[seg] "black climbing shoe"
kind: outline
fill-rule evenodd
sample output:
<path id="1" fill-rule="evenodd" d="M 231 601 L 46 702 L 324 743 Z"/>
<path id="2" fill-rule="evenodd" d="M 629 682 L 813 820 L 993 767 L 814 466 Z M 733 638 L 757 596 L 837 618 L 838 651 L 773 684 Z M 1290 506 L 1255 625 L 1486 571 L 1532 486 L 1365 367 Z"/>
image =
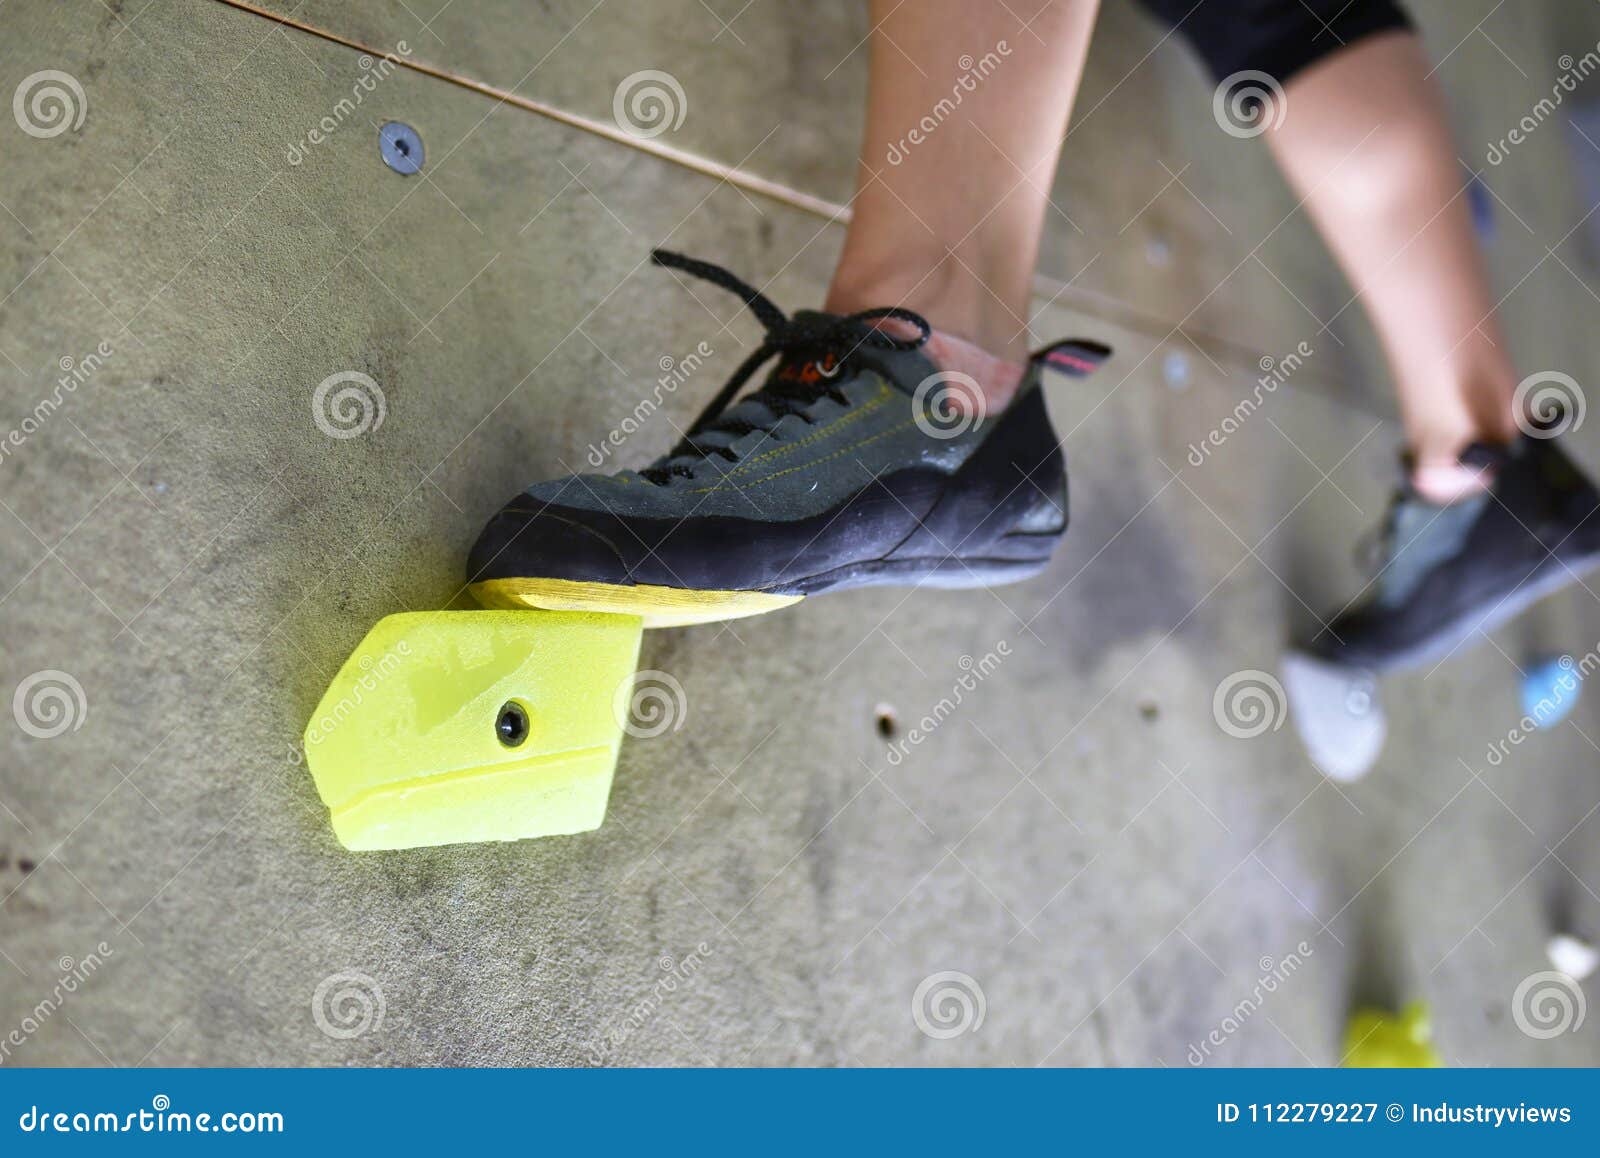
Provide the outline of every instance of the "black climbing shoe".
<path id="1" fill-rule="evenodd" d="M 965 375 L 940 371 L 922 352 L 931 329 L 921 316 L 895 307 L 843 316 L 807 311 L 788 318 L 763 294 L 716 266 L 656 250 L 654 262 L 701 277 L 741 297 L 767 330 L 763 344 L 743 363 L 670 453 L 641 471 L 569 476 L 530 486 L 490 521 L 471 553 L 468 574 L 475 596 L 487 606 L 588 610 L 643 615 L 648 627 L 703 622 L 764 612 L 814 593 L 868 584 L 989 585 L 1024 579 L 1042 570 L 1067 524 L 1066 467 L 1039 388 L 1043 366 L 1083 377 L 1110 352 L 1093 342 L 1059 342 L 1032 357 L 1018 392 L 1002 413 L 984 414 L 978 385 Z M 739 391 L 764 361 L 781 358 L 762 388 L 738 400 Z"/>
<path id="2" fill-rule="evenodd" d="M 1377 545 L 1377 572 L 1361 604 L 1335 617 L 1308 649 L 1321 658 L 1377 672 L 1420 665 L 1442 659 L 1476 632 L 1491 630 L 1547 594 L 1578 580 L 1600 561 L 1600 494 L 1550 437 L 1525 436 L 1504 448 L 1475 444 L 1462 455 L 1462 463 L 1496 470 L 1491 489 L 1445 507 L 1429 503 L 1404 484 L 1393 498 Z"/>

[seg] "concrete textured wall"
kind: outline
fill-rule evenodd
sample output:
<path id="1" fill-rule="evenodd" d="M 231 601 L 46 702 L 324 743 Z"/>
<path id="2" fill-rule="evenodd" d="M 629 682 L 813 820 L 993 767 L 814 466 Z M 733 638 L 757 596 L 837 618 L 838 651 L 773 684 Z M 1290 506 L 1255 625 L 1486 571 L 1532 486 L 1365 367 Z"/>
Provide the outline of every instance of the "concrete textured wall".
<path id="1" fill-rule="evenodd" d="M 43 137 L 0 115 L 0 432 L 19 431 L 74 364 L 80 377 L 0 456 L 0 692 L 59 670 L 85 692 L 77 727 L 44 739 L 0 717 L 0 1054 L 20 1064 L 1019 1063 L 1176 1065 L 1291 953 L 1304 963 L 1209 1059 L 1214 1064 L 1329 1064 L 1352 999 L 1429 999 L 1448 1061 L 1571 1064 L 1600 1060 L 1600 1019 L 1548 1041 L 1519 1033 L 1510 1003 L 1554 924 L 1600 925 L 1594 701 L 1493 767 L 1484 752 L 1519 716 L 1516 664 L 1537 649 L 1586 650 L 1600 637 L 1591 593 L 1566 594 L 1434 673 L 1392 681 L 1392 740 L 1371 777 L 1345 789 L 1322 780 L 1285 727 L 1245 741 L 1216 727 L 1212 692 L 1231 672 L 1272 668 L 1291 623 L 1359 586 L 1348 545 L 1381 514 L 1398 436 L 1370 332 L 1258 144 L 1218 133 L 1198 67 L 1123 1 L 1108 0 L 1056 197 L 1035 331 L 1109 340 L 1119 355 L 1098 381 L 1050 386 L 1074 474 L 1074 529 L 1063 557 L 1035 583 L 990 593 L 858 591 L 734 625 L 650 634 L 643 659 L 685 688 L 686 726 L 625 748 L 605 828 L 581 837 L 355 856 L 337 847 L 295 744 L 331 673 L 375 619 L 392 611 L 461 606 L 461 558 L 487 513 L 528 480 L 566 471 L 629 413 L 661 362 L 708 342 L 716 354 L 618 454 L 630 466 L 661 450 L 754 340 L 732 299 L 689 294 L 643 259 L 658 242 L 728 264 L 794 307 L 819 301 L 842 231 L 812 214 L 416 69 L 394 70 L 347 116 L 336 111 L 365 71 L 361 50 L 214 0 L 11 0 L 0 8 L 0 97 L 55 69 L 81 89 L 82 125 Z M 344 40 L 382 50 L 609 125 L 618 84 L 644 68 L 671 72 L 686 94 L 684 124 L 657 140 L 836 202 L 847 198 L 865 75 L 858 5 L 276 0 L 262 6 Z M 1489 254 L 1520 364 L 1592 379 L 1595 267 L 1566 124 L 1548 123 L 1506 165 L 1484 169 L 1499 224 Z M 1549 86 L 1561 54 L 1593 47 L 1600 21 L 1567 5 L 1417 4 L 1470 166 Z M 1310 338 L 1318 357 L 1200 468 L 1185 458 L 1275 356 Z M 312 418 L 312 390 L 341 370 L 369 374 L 385 395 L 383 425 L 355 439 L 328 438 Z M 920 982 L 946 970 L 968 974 L 984 994 L 983 1025 L 950 1039 L 919 1032 L 911 1004 Z M 1010 655 L 931 736 L 896 764 L 875 725 L 883 704 L 911 725 L 1002 642 Z M 423 175 L 403 179 L 380 163 L 374 125 L 392 118 L 416 126 L 428 147 Z M 341 1034 L 344 990 L 370 1001 L 372 1015 Z M 1600 448 L 1587 426 L 1572 442 L 1592 468 Z"/>

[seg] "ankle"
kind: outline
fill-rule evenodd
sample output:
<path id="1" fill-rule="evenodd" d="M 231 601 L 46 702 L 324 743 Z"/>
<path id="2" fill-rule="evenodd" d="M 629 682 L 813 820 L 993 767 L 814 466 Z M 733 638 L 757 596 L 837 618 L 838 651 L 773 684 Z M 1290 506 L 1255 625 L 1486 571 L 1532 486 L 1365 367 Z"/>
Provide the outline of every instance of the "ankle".
<path id="1" fill-rule="evenodd" d="M 944 337 L 965 343 L 1002 362 L 1024 364 L 1028 354 L 1026 322 L 1020 321 L 1027 309 L 1025 291 L 1020 309 L 1012 309 L 992 288 L 998 281 L 984 279 L 950 256 L 931 265 L 900 261 L 880 268 L 861 261 L 844 261 L 836 272 L 824 308 L 837 314 L 897 304 L 920 314 Z"/>
<path id="2" fill-rule="evenodd" d="M 934 327 L 923 352 L 939 371 L 976 382 L 984 411 L 993 415 L 1008 406 L 1024 375 L 1028 356 L 1024 333 L 999 335 L 1006 329 L 983 318 L 978 300 L 939 278 L 929 277 L 922 286 L 896 286 L 892 278 L 869 281 L 849 278 L 842 269 L 829 293 L 824 309 L 834 313 L 847 313 L 890 305 L 901 305 L 922 315 Z M 970 389 L 952 392 L 952 396 L 970 394 Z"/>
<path id="3" fill-rule="evenodd" d="M 1467 464 L 1453 458 L 1448 460 L 1424 459 L 1419 457 L 1412 465 L 1409 476 L 1410 487 L 1426 502 L 1439 506 L 1449 505 L 1481 493 L 1493 486 L 1496 476 L 1492 467 Z"/>
<path id="4" fill-rule="evenodd" d="M 1463 461 L 1463 456 L 1472 445 L 1506 446 L 1514 441 L 1519 430 L 1513 416 L 1509 391 L 1483 389 L 1459 393 L 1460 403 L 1433 413 L 1424 429 L 1410 422 L 1410 482 L 1413 489 L 1426 500 L 1443 505 L 1477 494 L 1493 486 L 1496 475 L 1494 468 L 1480 461 Z"/>

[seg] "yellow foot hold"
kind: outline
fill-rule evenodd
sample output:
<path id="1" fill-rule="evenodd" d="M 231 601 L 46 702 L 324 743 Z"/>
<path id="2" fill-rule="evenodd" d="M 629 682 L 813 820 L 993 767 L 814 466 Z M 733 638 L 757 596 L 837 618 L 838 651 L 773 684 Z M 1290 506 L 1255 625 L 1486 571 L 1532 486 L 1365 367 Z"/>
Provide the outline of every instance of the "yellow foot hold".
<path id="1" fill-rule="evenodd" d="M 493 608 L 597 612 L 641 617 L 645 628 L 674 627 L 753 616 L 798 602 L 803 596 L 753 591 L 721 590 L 694 590 L 652 585 L 621 585 L 554 579 L 507 578 L 482 581 L 471 586 L 472 594 L 482 606 Z"/>
<path id="2" fill-rule="evenodd" d="M 469 611 L 397 614 L 379 621 L 344 664 L 316 709 L 304 736 L 307 762 L 340 841 L 351 850 L 394 849 L 477 841 L 502 841 L 593 830 L 603 821 L 628 705 L 641 634 L 640 618 L 621 615 Z"/>
<path id="3" fill-rule="evenodd" d="M 1443 1064 L 1432 1044 L 1432 1026 L 1427 1006 L 1418 1002 L 1409 1004 L 1399 1015 L 1376 1009 L 1363 1009 L 1353 1015 L 1347 1027 L 1343 1065 L 1352 1068 L 1438 1068 Z"/>

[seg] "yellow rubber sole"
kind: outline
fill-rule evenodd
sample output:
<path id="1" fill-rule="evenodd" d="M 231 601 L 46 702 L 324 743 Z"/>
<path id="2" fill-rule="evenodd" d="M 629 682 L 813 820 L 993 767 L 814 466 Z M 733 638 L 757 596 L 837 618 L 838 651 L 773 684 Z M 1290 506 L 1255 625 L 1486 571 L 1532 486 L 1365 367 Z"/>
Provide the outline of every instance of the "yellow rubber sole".
<path id="1" fill-rule="evenodd" d="M 644 628 L 675 627 L 754 616 L 796 603 L 804 596 L 733 590 L 693 590 L 651 585 L 623 585 L 555 579 L 507 578 L 482 581 L 471 585 L 471 593 L 482 606 L 492 609 L 574 611 L 627 615 L 642 618 Z"/>

